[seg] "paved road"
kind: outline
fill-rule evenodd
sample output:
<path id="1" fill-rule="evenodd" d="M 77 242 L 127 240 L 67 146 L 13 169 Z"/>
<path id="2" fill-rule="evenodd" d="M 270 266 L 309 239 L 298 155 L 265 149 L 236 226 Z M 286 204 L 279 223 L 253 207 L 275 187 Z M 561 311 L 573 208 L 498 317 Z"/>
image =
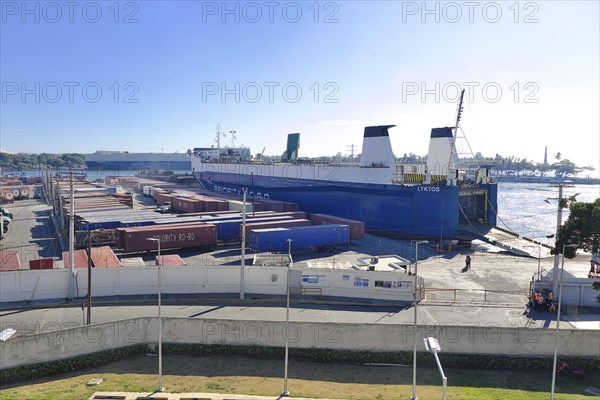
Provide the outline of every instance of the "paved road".
<path id="1" fill-rule="evenodd" d="M 42 201 L 37 199 L 15 201 L 17 202 L 6 206 L 14 215 L 13 221 L 11 222 L 9 230 L 0 244 L 0 251 L 18 251 L 22 266 L 25 269 L 29 268 L 28 260 L 47 257 L 56 257 L 59 255 L 50 222 L 50 212 L 51 208 Z"/>
<path id="2" fill-rule="evenodd" d="M 533 328 L 554 327 L 556 314 L 544 313 L 527 314 L 526 308 L 421 305 L 418 308 L 418 320 L 420 325 L 436 326 L 455 325 L 481 327 L 529 327 Z M 298 303 L 291 306 L 289 320 L 297 322 L 355 323 L 374 324 L 398 324 L 409 325 L 413 323 L 414 308 L 374 306 L 357 306 L 311 305 Z M 184 304 L 162 304 L 162 317 L 171 317 L 205 319 L 268 321 L 278 322 L 285 321 L 286 306 L 280 303 L 268 304 L 237 304 L 229 302 L 196 303 L 188 302 Z M 67 328 L 83 324 L 83 312 L 80 306 L 26 310 L 7 310 L 0 312 L 0 330 L 10 327 L 17 327 L 17 336 L 29 333 L 38 333 L 63 327 Z M 100 323 L 139 317 L 156 316 L 157 306 L 153 304 L 142 304 L 93 306 L 92 311 L 92 323 Z M 579 328 L 600 329 L 597 315 L 579 315 L 576 321 L 561 324 L 562 329 L 571 329 L 577 326 L 578 321 L 588 323 L 579 325 Z"/>

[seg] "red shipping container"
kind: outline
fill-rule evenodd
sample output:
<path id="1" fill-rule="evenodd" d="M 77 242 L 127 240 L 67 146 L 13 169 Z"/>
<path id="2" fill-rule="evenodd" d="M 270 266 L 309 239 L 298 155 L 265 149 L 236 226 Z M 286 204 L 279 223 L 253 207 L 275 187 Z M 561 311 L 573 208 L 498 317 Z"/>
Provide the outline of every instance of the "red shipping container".
<path id="1" fill-rule="evenodd" d="M 74 268 L 88 268 L 88 258 L 86 250 L 74 250 Z M 69 268 L 69 264 L 70 260 L 69 256 L 69 252 L 63 252 L 63 258 L 64 268 Z"/>
<path id="2" fill-rule="evenodd" d="M 211 249 L 216 247 L 217 239 L 216 226 L 209 224 L 191 224 L 189 225 L 182 224 L 178 225 L 172 225 L 160 229 L 148 230 L 129 230 L 124 233 L 124 249 L 127 251 L 138 251 L 157 250 L 158 246 L 156 242 L 147 240 L 150 238 L 155 238 L 160 240 L 161 249 L 187 248 L 194 247 L 206 247 Z"/>
<path id="3" fill-rule="evenodd" d="M 51 269 L 53 269 L 53 259 L 51 258 L 42 258 L 44 259 L 40 259 L 30 260 L 29 263 L 30 270 Z"/>
<path id="4" fill-rule="evenodd" d="M 202 200 L 193 198 L 175 198 L 173 201 L 173 205 L 174 209 L 181 212 L 187 213 L 204 212 L 204 204 Z"/>
<path id="5" fill-rule="evenodd" d="M 161 255 L 160 258 L 160 265 L 163 266 L 187 266 L 187 263 L 178 255 L 175 254 L 171 255 Z M 155 265 L 158 265 L 159 258 L 157 255 L 155 258 Z"/>
<path id="6" fill-rule="evenodd" d="M 119 267 L 123 266 L 112 250 L 109 246 L 102 246 L 102 247 L 91 248 L 91 254 L 92 262 L 93 266 L 97 268 L 102 267 Z"/>
<path id="7" fill-rule="evenodd" d="M 302 226 L 310 226 L 311 222 L 306 219 L 296 219 L 292 220 L 284 220 L 278 221 L 268 222 L 246 223 L 246 240 L 249 241 L 250 235 L 250 231 L 256 229 L 282 228 L 286 228 Z M 240 226 L 240 239 L 242 232 L 242 226 Z"/>
<path id="8" fill-rule="evenodd" d="M 21 269 L 21 265 L 19 257 L 17 251 L 0 251 L 0 271 L 12 271 Z"/>
<path id="9" fill-rule="evenodd" d="M 333 224 L 337 224 L 348 225 L 350 229 L 350 239 L 363 239 L 365 234 L 365 226 L 364 222 L 340 217 L 323 214 L 311 214 L 311 221 L 312 225 Z"/>

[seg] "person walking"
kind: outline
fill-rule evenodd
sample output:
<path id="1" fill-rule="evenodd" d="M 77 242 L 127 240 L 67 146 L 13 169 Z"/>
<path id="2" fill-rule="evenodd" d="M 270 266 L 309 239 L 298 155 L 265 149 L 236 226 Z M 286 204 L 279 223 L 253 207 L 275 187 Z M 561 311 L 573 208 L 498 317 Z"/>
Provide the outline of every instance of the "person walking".
<path id="1" fill-rule="evenodd" d="M 470 269 L 471 265 L 471 259 L 470 255 L 467 255 L 465 261 L 465 269 L 468 270 Z"/>

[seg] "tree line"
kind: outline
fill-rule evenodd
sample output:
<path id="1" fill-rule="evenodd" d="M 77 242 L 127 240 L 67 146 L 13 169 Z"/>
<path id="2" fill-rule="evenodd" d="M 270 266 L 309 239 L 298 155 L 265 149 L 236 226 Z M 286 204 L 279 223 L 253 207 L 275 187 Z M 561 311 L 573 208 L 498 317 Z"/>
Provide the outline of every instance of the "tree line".
<path id="1" fill-rule="evenodd" d="M 481 165 L 490 165 L 493 171 L 495 171 L 499 174 L 513 173 L 517 175 L 524 175 L 536 173 L 544 175 L 552 174 L 558 177 L 565 177 L 575 175 L 581 172 L 588 171 L 594 171 L 596 168 L 589 166 L 578 166 L 573 162 L 568 159 L 563 159 L 561 153 L 555 154 L 553 162 L 541 163 L 535 162 L 526 158 L 520 158 L 513 156 L 504 157 L 497 153 L 494 157 L 484 157 L 479 151 L 472 157 L 461 157 L 461 161 L 466 168 L 476 168 Z M 425 163 L 427 160 L 427 156 L 420 156 L 413 153 L 405 153 L 401 156 L 396 158 L 396 162 L 400 164 L 414 164 Z M 361 154 L 356 155 L 353 161 L 351 156 L 339 153 L 333 157 L 320 157 L 318 161 L 325 161 L 348 162 L 360 160 Z"/>
<path id="2" fill-rule="evenodd" d="M 19 171 L 32 170 L 44 168 L 57 169 L 76 169 L 85 167 L 85 162 L 84 157 L 80 154 L 73 153 L 59 154 L 50 154 L 46 153 L 36 154 L 24 153 L 10 154 L 2 152 L 0 155 L 0 164 L 2 170 Z"/>

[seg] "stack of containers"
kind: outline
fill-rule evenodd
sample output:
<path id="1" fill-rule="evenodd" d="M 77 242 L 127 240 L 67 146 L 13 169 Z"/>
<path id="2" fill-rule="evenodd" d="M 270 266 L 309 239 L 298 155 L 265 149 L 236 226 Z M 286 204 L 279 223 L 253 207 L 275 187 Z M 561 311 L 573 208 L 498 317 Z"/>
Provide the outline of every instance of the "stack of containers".
<path id="1" fill-rule="evenodd" d="M 288 228 L 302 226 L 310 226 L 311 222 L 306 219 L 290 219 L 286 220 L 267 222 L 252 222 L 246 224 L 246 238 L 250 238 L 250 232 L 253 230 L 273 228 Z M 243 227 L 240 225 L 240 238 L 242 235 Z"/>

